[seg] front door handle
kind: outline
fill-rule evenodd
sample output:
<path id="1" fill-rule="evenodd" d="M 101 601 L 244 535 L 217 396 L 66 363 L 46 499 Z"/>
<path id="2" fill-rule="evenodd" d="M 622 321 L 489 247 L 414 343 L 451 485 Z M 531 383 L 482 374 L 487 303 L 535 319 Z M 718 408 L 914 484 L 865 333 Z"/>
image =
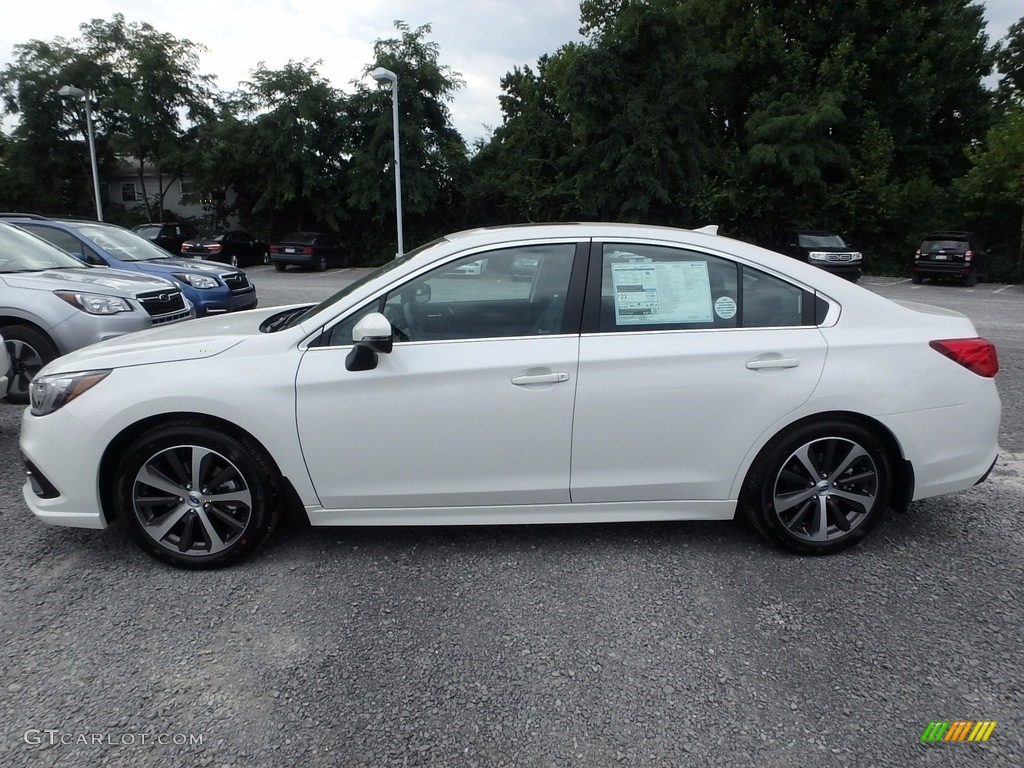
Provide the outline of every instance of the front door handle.
<path id="1" fill-rule="evenodd" d="M 516 385 L 548 384 L 564 382 L 569 380 L 569 374 L 565 372 L 553 372 L 549 373 L 532 375 L 522 375 L 511 378 L 511 382 Z"/>
<path id="2" fill-rule="evenodd" d="M 799 366 L 799 360 L 792 358 L 776 358 L 772 359 L 763 359 L 753 360 L 746 363 L 746 367 L 751 370 L 770 369 L 778 369 L 793 368 Z"/>

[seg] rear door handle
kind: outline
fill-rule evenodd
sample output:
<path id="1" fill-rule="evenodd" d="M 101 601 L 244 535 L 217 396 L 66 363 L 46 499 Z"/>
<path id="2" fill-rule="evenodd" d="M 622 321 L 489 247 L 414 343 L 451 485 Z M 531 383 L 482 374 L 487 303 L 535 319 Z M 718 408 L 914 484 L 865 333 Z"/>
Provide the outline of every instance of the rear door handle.
<path id="1" fill-rule="evenodd" d="M 565 372 L 553 372 L 551 373 L 532 375 L 522 375 L 511 378 L 511 382 L 516 385 L 547 384 L 564 382 L 569 380 L 569 374 Z"/>
<path id="2" fill-rule="evenodd" d="M 792 358 L 776 358 L 772 359 L 764 359 L 752 360 L 746 363 L 746 367 L 751 370 L 770 369 L 778 369 L 793 368 L 799 366 L 799 360 Z"/>

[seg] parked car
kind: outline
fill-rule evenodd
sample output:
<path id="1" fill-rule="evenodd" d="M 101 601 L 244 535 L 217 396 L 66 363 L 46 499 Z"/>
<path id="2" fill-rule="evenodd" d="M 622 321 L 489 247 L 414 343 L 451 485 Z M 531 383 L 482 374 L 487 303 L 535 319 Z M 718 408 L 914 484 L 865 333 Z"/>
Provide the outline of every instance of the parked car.
<path id="1" fill-rule="evenodd" d="M 319 304 L 259 310 L 152 331 L 92 346 L 52 363 L 37 375 L 19 443 L 30 468 L 23 496 L 42 521 L 101 529 L 117 517 L 146 552 L 181 567 L 215 567 L 238 561 L 269 540 L 288 501 L 315 526 L 560 523 L 747 518 L 771 541 L 803 553 L 830 554 L 857 542 L 894 506 L 971 487 L 985 478 L 996 460 L 1001 405 L 993 378 L 998 369 L 996 351 L 963 315 L 918 304 L 898 304 L 794 259 L 710 233 L 625 224 L 576 224 L 480 229 L 451 235 L 389 263 Z M 531 283 L 509 280 L 512 265 L 524 252 L 540 258 Z M 452 269 L 486 257 L 490 268 L 473 280 L 450 275 Z"/>
<path id="2" fill-rule="evenodd" d="M 340 267 L 346 266 L 347 262 L 344 249 L 339 239 L 332 234 L 312 232 L 295 232 L 270 245 L 271 260 L 278 271 L 283 271 L 290 265 L 310 267 L 318 271 L 324 271 L 329 267 L 335 266 Z"/>
<path id="3" fill-rule="evenodd" d="M 154 243 L 174 256 L 180 256 L 181 247 L 184 242 L 198 234 L 194 226 L 184 221 L 150 223 L 135 226 L 132 231 L 144 238 Z"/>
<path id="4" fill-rule="evenodd" d="M 244 265 L 270 264 L 270 253 L 268 245 L 247 232 L 237 230 L 235 231 L 220 231 L 200 233 L 193 238 L 184 242 L 181 247 L 181 256 L 227 263 L 236 267 Z"/>
<path id="5" fill-rule="evenodd" d="M 258 305 L 255 287 L 243 270 L 234 267 L 172 257 L 149 241 L 119 226 L 88 220 L 52 220 L 39 217 L 6 219 L 61 248 L 89 264 L 151 274 L 174 281 L 194 306 L 197 317 L 254 308 Z"/>
<path id="6" fill-rule="evenodd" d="M 863 254 L 849 245 L 842 236 L 828 231 L 812 230 L 814 231 L 785 231 L 777 233 L 769 247 L 779 252 L 828 271 L 855 282 L 860 278 L 862 272 Z"/>
<path id="7" fill-rule="evenodd" d="M 970 287 L 974 286 L 980 281 L 987 281 L 989 274 L 989 256 L 976 233 L 962 231 L 954 231 L 929 234 L 924 239 L 915 254 L 911 269 L 912 283 L 921 284 L 926 277 L 932 279 L 955 279 Z"/>
<path id="8" fill-rule="evenodd" d="M 0 221 L 0 332 L 11 359 L 7 399 L 14 403 L 28 403 L 29 383 L 38 370 L 57 357 L 90 344 L 154 326 L 174 323 L 195 317 L 194 309 L 177 286 L 162 278 L 138 273 L 87 266 L 60 249 L 16 226 Z"/>

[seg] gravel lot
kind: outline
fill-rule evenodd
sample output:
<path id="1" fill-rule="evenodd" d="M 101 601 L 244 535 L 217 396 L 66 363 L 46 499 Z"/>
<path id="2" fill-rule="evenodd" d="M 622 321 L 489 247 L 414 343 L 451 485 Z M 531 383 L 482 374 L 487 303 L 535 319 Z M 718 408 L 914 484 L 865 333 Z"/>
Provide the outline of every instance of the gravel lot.
<path id="1" fill-rule="evenodd" d="M 293 521 L 268 549 L 240 567 L 218 572 L 181 573 L 138 553 L 119 527 L 103 533 L 48 527 L 32 519 L 21 499 L 22 472 L 16 443 L 21 408 L 0 403 L 0 623 L 0 766 L 688 766 L 1019 766 L 1024 764 L 1024 426 L 1024 289 L 989 285 L 971 289 L 868 278 L 863 283 L 882 294 L 965 310 L 1000 350 L 1004 456 L 988 482 L 966 493 L 915 504 L 907 514 L 892 516 L 857 549 L 827 558 L 800 558 L 769 549 L 746 526 L 730 523 L 428 529 L 313 529 Z M 318 299 L 356 276 L 356 270 L 282 274 L 261 266 L 251 270 L 264 306 Z M 921 744 L 920 735 L 933 720 L 998 720 L 989 742 Z"/>

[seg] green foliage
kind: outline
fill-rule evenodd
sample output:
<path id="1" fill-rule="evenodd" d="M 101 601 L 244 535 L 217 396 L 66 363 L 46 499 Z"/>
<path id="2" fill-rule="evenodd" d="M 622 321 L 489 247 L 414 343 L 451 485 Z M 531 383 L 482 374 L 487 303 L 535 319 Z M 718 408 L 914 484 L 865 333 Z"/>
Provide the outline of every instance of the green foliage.
<path id="1" fill-rule="evenodd" d="M 959 190 L 966 200 L 978 211 L 995 208 L 1013 211 L 1015 215 L 1006 219 L 1020 223 L 1016 238 L 1015 261 L 1005 258 L 996 263 L 1006 272 L 1013 272 L 1018 279 L 1024 276 L 1024 99 L 1009 107 L 1006 113 L 987 134 L 985 144 L 970 148 L 967 155 L 973 167 L 959 182 Z M 1012 242 L 1012 236 L 1003 231 L 1006 241 Z"/>
<path id="2" fill-rule="evenodd" d="M 183 109 L 191 121 L 209 115 L 211 77 L 198 74 L 197 45 L 159 32 L 148 24 L 128 23 L 118 13 L 108 22 L 97 18 L 80 26 L 81 36 L 73 40 L 32 41 L 15 46 L 15 61 L 0 72 L 0 86 L 6 114 L 18 116 L 9 152 L 6 185 L 14 207 L 66 213 L 91 213 L 91 164 L 83 140 L 86 134 L 85 104 L 81 99 L 63 100 L 56 91 L 66 83 L 85 89 L 99 108 L 95 110 L 97 150 L 101 163 L 101 177 L 113 175 L 119 158 L 135 158 L 141 167 L 150 162 L 177 176 L 182 169 L 177 162 L 188 137 L 179 115 Z M 152 191 L 161 205 L 165 189 Z"/>
<path id="3" fill-rule="evenodd" d="M 449 231 L 457 220 L 455 212 L 459 206 L 458 183 L 466 168 L 467 154 L 464 140 L 452 125 L 448 103 L 463 84 L 460 74 L 440 63 L 439 45 L 426 39 L 431 30 L 429 24 L 413 29 L 401 21 L 394 22 L 400 37 L 375 41 L 373 63 L 364 68 L 364 76 L 379 66 L 392 71 L 398 79 L 399 128 L 404 240 L 408 244 L 426 242 Z M 365 233 L 361 249 L 372 254 L 369 259 L 377 261 L 390 257 L 379 248 L 382 241 L 397 245 L 395 229 L 394 160 L 392 90 L 390 84 L 358 82 L 349 102 L 351 159 L 346 203 L 351 212 L 359 212 Z"/>

